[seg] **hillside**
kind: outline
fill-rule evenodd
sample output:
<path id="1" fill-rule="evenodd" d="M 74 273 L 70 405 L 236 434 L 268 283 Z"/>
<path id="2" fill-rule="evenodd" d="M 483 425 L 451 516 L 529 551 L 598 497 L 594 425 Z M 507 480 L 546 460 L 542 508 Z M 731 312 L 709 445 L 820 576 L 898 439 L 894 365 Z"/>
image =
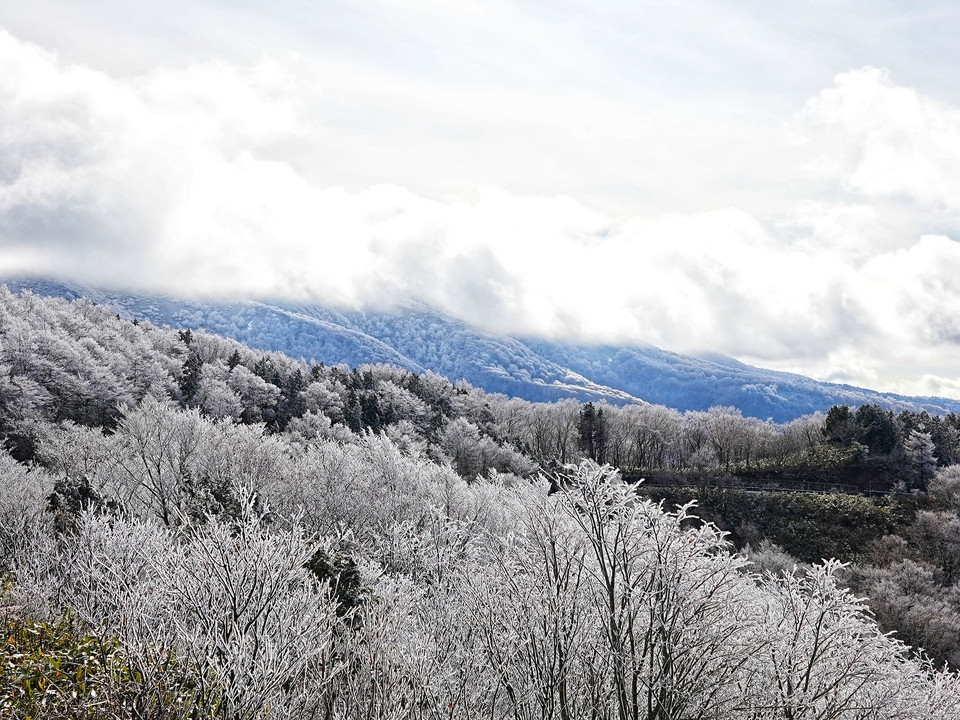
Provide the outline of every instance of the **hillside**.
<path id="1" fill-rule="evenodd" d="M 950 505 L 960 473 L 944 467 L 929 485 L 936 512 L 916 511 L 897 498 L 741 492 L 715 487 L 702 506 L 743 540 L 787 539 L 801 560 L 852 559 L 855 587 L 868 590 L 879 627 L 863 602 L 843 587 L 842 567 L 834 560 L 772 576 L 750 571 L 798 564 L 770 543 L 737 554 L 717 527 L 645 499 L 605 463 L 697 475 L 804 460 L 832 463 L 862 452 L 831 439 L 822 414 L 777 427 L 723 408 L 683 413 L 645 404 L 531 403 L 383 364 L 353 368 L 305 363 L 201 331 L 176 330 L 128 320 L 85 297 L 72 302 L 0 288 L 0 442 L 0 547 L 0 681 L 0 714 L 5 717 L 298 718 L 584 717 L 600 706 L 608 717 L 637 716 L 655 701 L 670 709 L 662 717 L 791 717 L 795 707 L 827 710 L 850 698 L 871 717 L 910 720 L 958 716 L 958 676 L 935 666 L 886 631 L 931 651 L 938 667 L 960 665 L 957 612 L 956 506 Z M 906 426 L 941 418 L 888 416 L 899 442 L 919 434 Z M 783 696 L 785 682 L 798 686 L 797 666 L 809 677 L 810 696 Z M 648 683 L 622 692 L 624 670 Z M 903 445 L 904 473 L 916 465 Z M 900 610 L 918 606 L 921 622 Z"/>
<path id="2" fill-rule="evenodd" d="M 926 397 L 911 397 L 850 386 L 821 382 L 801 375 L 752 367 L 727 356 L 712 354 L 699 357 L 681 355 L 650 346 L 595 346 L 526 339 L 525 344 L 540 356 L 569 368 L 599 383 L 612 386 L 650 402 L 682 410 L 705 410 L 713 406 L 734 406 L 747 416 L 783 422 L 837 405 L 859 406 L 866 404 L 876 404 L 895 411 L 926 411 L 933 414 L 946 414 L 959 411 L 960 401 L 948 398 Z"/>
<path id="3" fill-rule="evenodd" d="M 280 351 L 296 358 L 334 364 L 388 363 L 415 372 L 430 371 L 483 388 L 532 401 L 553 401 L 567 397 L 620 404 L 643 401 L 681 410 L 704 410 L 714 406 L 734 406 L 748 416 L 783 422 L 839 404 L 854 406 L 874 404 L 893 410 L 926 411 L 936 415 L 960 411 L 960 401 L 946 398 L 911 397 L 816 381 L 803 376 L 753 367 L 721 355 L 686 356 L 649 346 L 587 345 L 487 333 L 427 307 L 412 307 L 393 312 L 344 310 L 314 304 L 273 301 L 204 302 L 106 290 L 52 280 L 7 280 L 11 290 L 29 289 L 38 294 L 69 298 L 85 297 L 110 306 L 123 317 L 145 319 L 157 325 L 208 330 L 262 349 Z"/>

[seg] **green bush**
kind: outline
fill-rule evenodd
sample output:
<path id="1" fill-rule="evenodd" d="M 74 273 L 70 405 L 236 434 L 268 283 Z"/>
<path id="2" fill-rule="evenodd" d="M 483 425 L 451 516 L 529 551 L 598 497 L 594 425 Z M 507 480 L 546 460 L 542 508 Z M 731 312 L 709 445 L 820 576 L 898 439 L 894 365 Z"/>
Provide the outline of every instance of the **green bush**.
<path id="1" fill-rule="evenodd" d="M 119 718 L 202 718 L 211 715 L 194 703 L 193 683 L 182 673 L 176 671 L 176 662 L 170 662 L 170 671 L 160 688 L 144 688 L 143 679 L 126 656 L 118 640 L 102 638 L 82 631 L 70 615 L 53 622 L 41 622 L 0 610 L 0 716 L 33 720 L 69 718 L 79 720 L 115 720 Z"/>
<path id="2" fill-rule="evenodd" d="M 765 539 L 774 543 L 801 561 L 812 562 L 833 558 L 846 562 L 857 560 L 867 551 L 870 543 L 886 535 L 898 533 L 910 523 L 915 511 L 911 501 L 840 494 L 773 491 L 755 492 L 732 488 L 674 488 L 641 486 L 639 491 L 655 500 L 663 500 L 666 507 L 680 506 L 692 500 L 696 502 L 695 514 L 730 534 L 730 539 L 738 548 L 747 543 L 756 544 Z"/>
<path id="3" fill-rule="evenodd" d="M 2 638 L 0 645 L 0 690 L 3 698 L 0 712 L 3 716 L 24 718 L 61 717 L 103 718 L 110 717 L 108 704 L 114 684 L 123 679 L 124 664 L 117 642 L 104 642 L 94 636 L 81 634 L 69 617 L 50 624 L 12 616 L 5 616 L 0 623 Z"/>

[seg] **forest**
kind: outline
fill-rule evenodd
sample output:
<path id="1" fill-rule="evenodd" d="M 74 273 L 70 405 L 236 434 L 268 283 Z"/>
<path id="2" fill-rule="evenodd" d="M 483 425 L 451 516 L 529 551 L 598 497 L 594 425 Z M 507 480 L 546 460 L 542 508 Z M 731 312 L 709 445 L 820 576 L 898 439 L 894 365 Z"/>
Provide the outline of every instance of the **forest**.
<path id="1" fill-rule="evenodd" d="M 960 718 L 960 417 L 839 406 L 783 424 L 746 417 L 732 406 L 682 412 L 650 404 L 534 403 L 387 365 L 331 366 L 256 350 L 220 336 L 123 319 L 86 299 L 69 301 L 0 290 L 0 715 L 28 718 L 578 718 L 850 720 Z"/>

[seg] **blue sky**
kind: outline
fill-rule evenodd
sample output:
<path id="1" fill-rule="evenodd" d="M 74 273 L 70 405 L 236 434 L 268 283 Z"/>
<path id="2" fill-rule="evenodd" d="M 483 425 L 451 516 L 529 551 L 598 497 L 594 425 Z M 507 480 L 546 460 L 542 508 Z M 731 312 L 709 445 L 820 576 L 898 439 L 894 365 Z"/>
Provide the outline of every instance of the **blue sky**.
<path id="1" fill-rule="evenodd" d="M 723 352 L 757 364 L 886 390 L 960 396 L 960 43 L 960 4 L 869 2 L 504 2 L 213 2 L 34 2 L 0 8 L 0 265 L 9 272 L 44 272 L 98 284 L 195 294 L 283 295 L 359 306 L 425 302 L 492 329 L 584 339 L 648 342 L 674 350 Z"/>

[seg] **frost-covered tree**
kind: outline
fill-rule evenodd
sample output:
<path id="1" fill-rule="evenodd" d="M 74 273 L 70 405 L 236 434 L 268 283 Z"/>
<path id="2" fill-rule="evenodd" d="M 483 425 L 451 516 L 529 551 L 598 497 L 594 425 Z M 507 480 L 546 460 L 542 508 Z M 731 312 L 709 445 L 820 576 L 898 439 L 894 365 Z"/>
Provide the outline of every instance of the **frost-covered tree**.
<path id="1" fill-rule="evenodd" d="M 934 446 L 930 433 L 914 429 L 909 431 L 909 433 L 904 444 L 904 451 L 916 485 L 919 489 L 926 489 L 927 483 L 938 465 L 934 452 Z"/>
<path id="2" fill-rule="evenodd" d="M 231 389 L 228 382 L 229 374 L 229 368 L 219 363 L 207 363 L 202 366 L 200 379 L 194 397 L 204 416 L 219 419 L 229 418 L 238 421 L 242 419 L 244 409 L 241 397 Z"/>

